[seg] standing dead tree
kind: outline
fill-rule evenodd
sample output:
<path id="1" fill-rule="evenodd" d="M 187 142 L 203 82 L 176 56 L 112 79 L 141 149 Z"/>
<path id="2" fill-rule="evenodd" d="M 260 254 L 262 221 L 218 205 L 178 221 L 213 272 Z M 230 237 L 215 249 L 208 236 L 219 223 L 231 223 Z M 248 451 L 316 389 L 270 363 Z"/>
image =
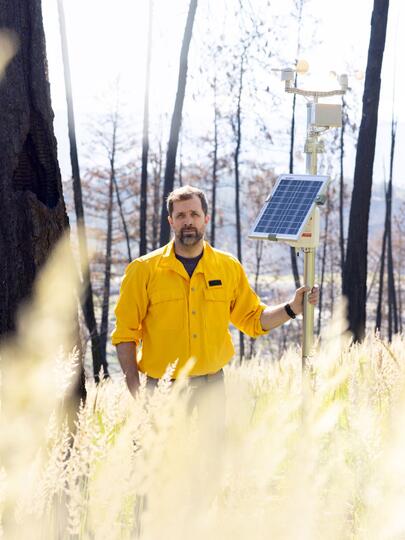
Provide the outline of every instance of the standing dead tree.
<path id="1" fill-rule="evenodd" d="M 9 66 L 0 66 L 0 77 L 6 72 L 0 83 L 0 204 L 2 210 L 0 218 L 0 335 L 15 331 L 16 314 L 21 302 L 29 297 L 36 276 L 55 244 L 69 225 L 63 196 L 61 178 L 53 129 L 53 112 L 51 106 L 49 82 L 47 78 L 47 67 L 45 43 L 40 2 L 21 0 L 10 1 L 0 0 L 0 21 L 2 50 L 9 45 Z"/>
<path id="2" fill-rule="evenodd" d="M 107 366 L 107 344 L 109 332 L 110 312 L 110 301 L 112 282 L 117 265 L 128 264 L 131 260 L 131 233 L 138 226 L 128 219 L 128 215 L 138 224 L 138 213 L 133 211 L 139 199 L 139 180 L 133 173 L 135 166 L 133 162 L 127 160 L 128 153 L 134 143 L 133 138 L 128 132 L 123 118 L 119 112 L 118 93 L 111 109 L 104 117 L 93 122 L 94 134 L 89 146 L 93 160 L 96 155 L 98 164 L 88 169 L 84 178 L 84 187 L 88 196 L 85 198 L 87 214 L 92 217 L 93 227 L 93 239 L 104 246 L 95 255 L 92 261 L 92 271 L 95 295 L 99 302 L 101 314 L 99 328 L 100 343 L 103 361 Z"/>
<path id="3" fill-rule="evenodd" d="M 180 56 L 180 62 L 177 91 L 171 123 L 170 133 L 166 158 L 163 197 L 161 215 L 160 240 L 160 245 L 164 245 L 169 241 L 170 235 L 170 229 L 167 217 L 166 198 L 173 189 L 174 181 L 176 158 L 180 132 L 187 77 L 188 63 L 188 55 L 193 29 L 198 0 L 190 0 L 187 20 L 184 32 L 182 46 Z"/>
<path id="4" fill-rule="evenodd" d="M 106 354 L 108 330 L 109 318 L 110 296 L 111 274 L 112 242 L 113 214 L 113 204 L 114 186 L 117 184 L 116 179 L 116 161 L 118 115 L 116 111 L 112 118 L 112 130 L 111 147 L 108 151 L 108 156 L 110 168 L 109 174 L 108 191 L 107 216 L 107 229 L 106 242 L 105 259 L 104 282 L 103 289 L 102 310 L 100 326 L 100 334 L 101 348 L 104 362 L 107 363 L 107 358 Z M 116 193 L 119 193 L 118 188 Z"/>
<path id="5" fill-rule="evenodd" d="M 322 315 L 324 304 L 325 280 L 326 269 L 327 263 L 327 253 L 330 242 L 329 235 L 330 237 L 330 222 L 332 207 L 330 196 L 330 190 L 328 187 L 328 191 L 326 199 L 326 206 L 324 214 L 324 229 L 322 246 L 321 265 L 321 274 L 319 292 L 318 317 L 317 326 L 317 335 L 319 336 L 321 331 Z M 333 256 L 331 253 L 331 260 Z"/>
<path id="6" fill-rule="evenodd" d="M 289 173 L 293 175 L 294 169 L 294 156 L 295 134 L 295 122 L 296 100 L 296 95 L 294 92 L 292 103 L 291 123 L 290 132 L 290 143 L 289 166 Z M 296 62 L 300 61 L 299 60 L 301 49 L 301 37 L 302 15 L 304 0 L 297 0 L 296 5 L 298 13 L 297 14 L 297 24 L 298 28 L 297 39 Z M 300 288 L 300 278 L 298 268 L 296 251 L 294 247 L 290 247 L 290 255 L 292 271 L 296 288 Z M 297 86 L 297 78 L 298 74 L 296 71 L 294 85 Z"/>
<path id="7" fill-rule="evenodd" d="M 235 208 L 236 226 L 237 256 L 240 262 L 242 262 L 242 238 L 241 221 L 240 198 L 241 185 L 240 184 L 240 157 L 242 138 L 242 99 L 244 76 L 245 71 L 244 67 L 246 52 L 246 48 L 245 45 L 240 56 L 236 102 L 236 109 L 235 114 L 231 116 L 231 123 L 233 132 L 235 139 L 235 146 L 233 154 L 235 183 Z M 240 360 L 244 357 L 245 353 L 244 346 L 244 334 L 239 331 L 239 348 Z"/>
<path id="8" fill-rule="evenodd" d="M 341 273 L 343 274 L 345 258 L 345 250 L 344 227 L 344 162 L 345 150 L 344 146 L 345 138 L 345 130 L 348 116 L 347 113 L 347 107 L 345 98 L 342 95 L 342 126 L 340 132 L 340 159 L 339 157 L 340 164 L 339 187 L 339 237 L 340 257 Z"/>
<path id="9" fill-rule="evenodd" d="M 393 254 L 392 243 L 392 212 L 393 178 L 393 167 L 395 150 L 397 123 L 393 116 L 391 127 L 391 141 L 390 164 L 390 169 L 389 180 L 386 199 L 387 215 L 388 213 L 387 224 L 387 252 L 388 288 L 388 337 L 391 342 L 393 333 L 398 333 L 399 327 L 398 321 L 397 300 L 395 285 Z"/>
<path id="10" fill-rule="evenodd" d="M 218 128 L 219 110 L 217 104 L 217 77 L 215 73 L 212 86 L 214 95 L 214 131 L 213 150 L 212 173 L 212 182 L 211 217 L 211 225 L 210 242 L 212 246 L 215 246 L 216 220 L 217 196 L 218 168 Z"/>
<path id="11" fill-rule="evenodd" d="M 396 284 L 398 300 L 398 319 L 399 331 L 403 333 L 403 310 L 402 308 L 403 304 L 402 295 L 403 273 L 401 272 L 405 258 L 405 246 L 404 241 L 405 233 L 405 229 L 404 225 L 405 221 L 405 205 L 403 202 L 402 205 L 398 210 L 394 218 L 395 228 L 395 250 L 394 252 L 396 256 Z"/>
<path id="12" fill-rule="evenodd" d="M 8 47 L 9 66 L 0 65 L 0 206 L 2 210 L 0 218 L 0 336 L 15 332 L 17 312 L 22 303 L 30 297 L 34 281 L 55 245 L 69 226 L 63 194 L 54 133 L 44 34 L 41 7 L 41 2 L 25 0 L 0 0 L 0 48 Z M 85 399 L 84 374 L 83 369 L 75 389 L 77 396 Z M 4 60 L 1 54 L 0 64 Z M 1 80 L 4 71 L 6 76 Z"/>
<path id="13" fill-rule="evenodd" d="M 376 317 L 376 330 L 381 331 L 382 321 L 382 307 L 384 292 L 385 270 L 385 263 L 387 263 L 388 311 L 388 338 L 391 342 L 393 333 L 398 333 L 399 327 L 399 320 L 397 306 L 397 297 L 395 284 L 393 255 L 392 242 L 392 205 L 393 183 L 393 167 L 395 150 L 397 123 L 393 116 L 391 124 L 391 139 L 390 162 L 390 168 L 388 184 L 385 189 L 385 193 L 386 209 L 380 263 L 379 284 Z"/>
<path id="14" fill-rule="evenodd" d="M 63 4 L 63 0 L 58 0 L 58 7 L 60 28 L 61 44 L 63 61 L 68 118 L 68 131 L 69 137 L 74 199 L 80 260 L 82 275 L 84 294 L 81 303 L 85 322 L 90 336 L 93 364 L 93 372 L 96 380 L 98 380 L 101 369 L 103 369 L 104 376 L 108 376 L 108 368 L 103 357 L 101 348 L 100 337 L 98 333 L 94 307 L 93 292 L 90 274 L 86 229 L 83 203 L 81 179 L 77 147 L 71 78 L 66 27 Z"/>
<path id="15" fill-rule="evenodd" d="M 152 48 L 152 29 L 153 7 L 153 0 L 149 0 L 149 16 L 147 48 L 146 71 L 144 98 L 143 129 L 142 148 L 141 190 L 140 205 L 140 233 L 139 256 L 147 254 L 147 212 L 148 172 L 149 135 L 149 103 L 150 81 L 151 58 Z"/>
<path id="16" fill-rule="evenodd" d="M 349 317 L 349 326 L 355 340 L 362 340 L 365 334 L 366 318 L 368 228 L 376 134 L 381 81 L 380 77 L 385 43 L 388 13 L 389 0 L 374 0 L 374 6 L 371 23 L 371 30 L 363 100 L 363 109 L 357 148 L 353 190 L 350 214 L 346 257 L 343 276 L 343 292 L 348 299 Z"/>

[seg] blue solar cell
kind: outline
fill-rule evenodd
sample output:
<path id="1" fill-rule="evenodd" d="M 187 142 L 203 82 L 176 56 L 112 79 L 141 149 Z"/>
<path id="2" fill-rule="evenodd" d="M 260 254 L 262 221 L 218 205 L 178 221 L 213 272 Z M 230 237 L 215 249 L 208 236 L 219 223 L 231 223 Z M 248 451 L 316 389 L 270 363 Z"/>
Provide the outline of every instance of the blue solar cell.
<path id="1" fill-rule="evenodd" d="M 313 205 L 317 197 L 325 184 L 325 177 L 319 180 L 310 179 L 294 179 L 290 176 L 280 177 L 279 182 L 270 198 L 266 203 L 251 234 L 263 234 L 271 236 L 286 235 L 297 237 L 301 228 L 302 228 L 308 218 Z"/>

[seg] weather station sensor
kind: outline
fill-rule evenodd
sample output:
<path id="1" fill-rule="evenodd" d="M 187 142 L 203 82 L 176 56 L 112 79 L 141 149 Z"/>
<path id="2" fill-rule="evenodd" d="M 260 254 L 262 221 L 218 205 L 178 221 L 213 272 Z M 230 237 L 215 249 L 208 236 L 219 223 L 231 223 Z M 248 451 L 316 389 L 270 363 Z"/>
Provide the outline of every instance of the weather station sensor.
<path id="1" fill-rule="evenodd" d="M 331 104 L 311 103 L 310 110 L 310 123 L 315 126 L 328 128 L 333 127 L 342 127 L 342 108 L 340 104 Z"/>
<path id="2" fill-rule="evenodd" d="M 306 175 L 284 174 L 279 176 L 275 185 L 259 214 L 248 237 L 257 239 L 283 242 L 304 252 L 304 285 L 312 289 L 315 282 L 315 257 L 320 238 L 320 221 L 319 206 L 325 202 L 329 177 L 317 175 L 317 166 L 318 154 L 325 152 L 324 144 L 319 136 L 328 129 L 342 127 L 342 109 L 341 104 L 318 103 L 320 99 L 344 95 L 348 89 L 348 74 L 336 75 L 340 88 L 327 91 L 301 89 L 296 86 L 296 74 L 308 72 L 308 62 L 300 60 L 294 68 L 289 67 L 272 71 L 279 71 L 287 93 L 303 96 L 307 101 L 307 135 L 304 148 L 306 155 Z M 312 350 L 313 342 L 314 306 L 309 304 L 307 292 L 304 298 L 303 315 L 302 359 L 303 367 Z"/>

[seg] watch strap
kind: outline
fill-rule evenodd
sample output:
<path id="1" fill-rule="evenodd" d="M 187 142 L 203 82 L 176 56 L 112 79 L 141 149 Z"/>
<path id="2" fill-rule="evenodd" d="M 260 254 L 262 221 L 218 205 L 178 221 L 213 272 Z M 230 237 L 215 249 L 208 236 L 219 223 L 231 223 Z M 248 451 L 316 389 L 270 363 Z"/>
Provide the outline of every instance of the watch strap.
<path id="1" fill-rule="evenodd" d="M 289 304 L 287 303 L 284 307 L 285 310 L 288 315 L 291 319 L 295 319 L 296 317 L 296 315 Z"/>

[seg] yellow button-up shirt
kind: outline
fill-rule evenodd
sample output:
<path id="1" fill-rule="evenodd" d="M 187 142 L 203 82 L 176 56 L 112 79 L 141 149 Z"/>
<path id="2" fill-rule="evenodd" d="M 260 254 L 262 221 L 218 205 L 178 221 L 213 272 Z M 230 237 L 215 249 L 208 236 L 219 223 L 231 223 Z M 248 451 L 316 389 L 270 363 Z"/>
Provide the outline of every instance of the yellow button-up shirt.
<path id="1" fill-rule="evenodd" d="M 122 281 L 119 298 L 115 309 L 116 326 L 112 334 L 112 343 L 133 342 L 137 343 L 137 358 L 139 370 L 155 378 L 161 378 L 169 364 L 178 360 L 174 378 L 190 358 L 196 359 L 190 375 L 195 376 L 216 373 L 233 357 L 234 349 L 229 328 L 230 321 L 240 330 L 253 337 L 267 333 L 261 328 L 260 317 L 266 305 L 262 303 L 250 286 L 242 265 L 231 255 L 213 248 L 205 241 L 203 255 L 190 278 L 181 262 L 176 258 L 173 241 L 165 246 L 133 261 L 127 268 Z"/>

